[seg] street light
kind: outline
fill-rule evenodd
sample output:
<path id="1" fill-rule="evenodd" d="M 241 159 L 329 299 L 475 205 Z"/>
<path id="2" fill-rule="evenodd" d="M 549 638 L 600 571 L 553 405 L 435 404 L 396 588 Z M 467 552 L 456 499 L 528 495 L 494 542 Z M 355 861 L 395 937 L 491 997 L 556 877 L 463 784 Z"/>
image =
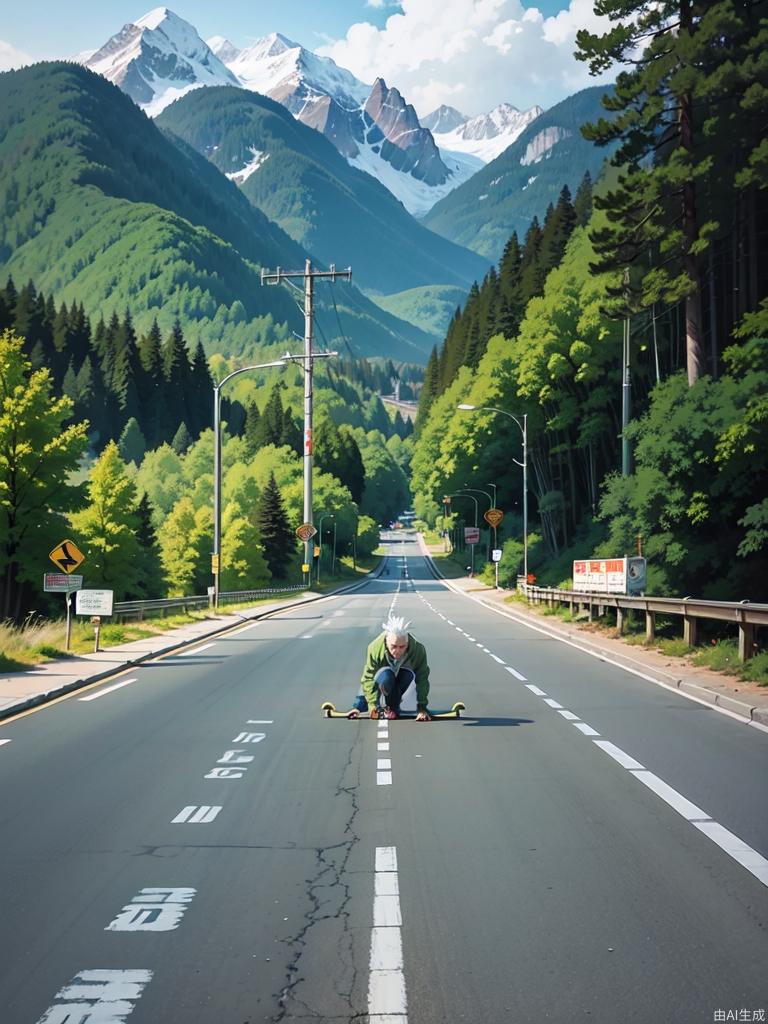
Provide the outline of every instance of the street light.
<path id="1" fill-rule="evenodd" d="M 475 520 L 474 525 L 476 530 L 478 527 L 478 500 L 471 494 L 462 491 L 458 492 L 454 492 L 447 497 L 453 497 L 458 496 L 467 497 L 474 502 L 475 508 Z M 471 544 L 471 572 L 474 576 L 474 553 L 475 545 Z"/>
<path id="2" fill-rule="evenodd" d="M 527 477 L 527 413 L 522 414 L 522 424 L 516 415 L 496 407 L 479 407 L 466 403 L 459 403 L 458 409 L 464 411 L 492 412 L 502 414 L 513 420 L 521 430 L 523 446 L 523 463 L 513 457 L 513 461 L 523 469 L 523 523 L 524 557 L 524 574 L 527 585 L 528 573 L 528 500 Z"/>
<path id="3" fill-rule="evenodd" d="M 219 597 L 219 592 L 221 544 L 221 389 L 225 383 L 244 372 L 280 366 L 285 366 L 285 359 L 280 359 L 275 361 L 243 367 L 232 372 L 214 385 L 214 541 L 212 555 L 212 564 L 214 580 L 214 607 L 218 609 Z"/>
<path id="4" fill-rule="evenodd" d="M 322 554 L 322 526 L 324 518 L 334 518 L 334 514 L 326 514 L 320 515 L 318 532 L 319 540 L 319 550 L 317 574 L 317 582 L 320 583 L 320 574 Z"/>

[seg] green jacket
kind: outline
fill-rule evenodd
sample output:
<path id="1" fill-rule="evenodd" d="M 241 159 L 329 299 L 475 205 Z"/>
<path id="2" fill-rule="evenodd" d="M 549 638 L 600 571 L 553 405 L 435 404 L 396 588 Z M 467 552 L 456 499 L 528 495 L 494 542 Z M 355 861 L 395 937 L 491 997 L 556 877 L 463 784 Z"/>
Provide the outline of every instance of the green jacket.
<path id="1" fill-rule="evenodd" d="M 393 666 L 394 662 L 386 647 L 386 634 L 383 632 L 368 645 L 365 665 L 361 679 L 363 693 L 370 709 L 377 704 L 377 693 L 373 681 L 376 672 L 381 668 Z M 425 647 L 409 633 L 406 653 L 400 667 L 410 668 L 415 674 L 417 703 L 418 710 L 426 710 L 429 696 L 429 669 Z"/>

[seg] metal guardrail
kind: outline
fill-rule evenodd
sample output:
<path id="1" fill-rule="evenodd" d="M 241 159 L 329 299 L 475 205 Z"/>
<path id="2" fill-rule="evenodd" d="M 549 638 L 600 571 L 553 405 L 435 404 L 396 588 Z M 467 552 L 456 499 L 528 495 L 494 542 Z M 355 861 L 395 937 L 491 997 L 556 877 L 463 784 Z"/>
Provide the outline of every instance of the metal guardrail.
<path id="1" fill-rule="evenodd" d="M 146 612 L 160 611 L 164 613 L 170 610 L 209 607 L 213 599 L 207 595 L 193 595 L 168 598 L 115 602 L 113 606 L 113 617 L 119 621 L 134 616 L 141 620 Z M 302 584 L 284 587 L 242 591 L 220 592 L 219 603 L 237 603 L 257 599 L 274 594 L 290 593 L 308 589 Z"/>
<path id="2" fill-rule="evenodd" d="M 646 639 L 649 643 L 655 638 L 656 614 L 683 617 L 683 639 L 692 648 L 696 643 L 698 619 L 710 619 L 734 624 L 738 627 L 739 659 L 743 662 L 754 654 L 756 629 L 768 625 L 768 604 L 741 602 L 723 602 L 681 598 L 662 598 L 650 596 L 629 596 L 590 592 L 586 593 L 556 588 L 544 588 L 518 582 L 518 588 L 533 604 L 570 604 L 572 613 L 576 605 L 587 606 L 590 621 L 595 606 L 601 616 L 606 608 L 615 608 L 618 631 L 623 632 L 627 611 L 639 611 L 645 613 L 646 627 Z"/>

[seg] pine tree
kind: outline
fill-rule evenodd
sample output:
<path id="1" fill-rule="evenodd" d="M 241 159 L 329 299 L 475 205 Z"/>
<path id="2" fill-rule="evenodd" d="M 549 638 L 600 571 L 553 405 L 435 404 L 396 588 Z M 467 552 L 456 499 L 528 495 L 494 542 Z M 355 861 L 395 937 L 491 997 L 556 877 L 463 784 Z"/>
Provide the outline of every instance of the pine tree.
<path id="1" fill-rule="evenodd" d="M 281 446 L 289 446 L 297 455 L 302 455 L 302 434 L 290 408 L 286 408 L 284 412 L 283 421 L 283 428 L 279 442 Z"/>
<path id="2" fill-rule="evenodd" d="M 191 372 L 188 351 L 180 323 L 177 319 L 162 351 L 163 371 L 165 382 L 164 439 L 172 438 L 180 423 L 188 421 L 189 415 L 186 398 L 191 383 Z"/>
<path id="3" fill-rule="evenodd" d="M 296 555 L 296 540 L 288 522 L 282 498 L 273 473 L 271 473 L 268 483 L 263 492 L 257 509 L 256 526 L 263 545 L 265 559 L 273 576 L 277 578 L 285 578 L 290 564 Z"/>
<path id="4" fill-rule="evenodd" d="M 582 227 L 587 225 L 592 213 L 593 195 L 592 180 L 589 171 L 586 171 L 577 191 L 574 201 L 574 209 L 576 226 Z"/>
<path id="5" fill-rule="evenodd" d="M 190 399 L 189 403 L 190 419 L 189 427 L 193 437 L 197 438 L 204 429 L 212 427 L 213 414 L 212 410 L 213 380 L 211 375 L 207 358 L 201 342 L 199 340 L 193 357 L 190 375 Z"/>
<path id="6" fill-rule="evenodd" d="M 182 455 L 186 452 L 193 443 L 193 439 L 185 423 L 180 423 L 171 443 L 171 447 L 177 454 Z"/>
<path id="7" fill-rule="evenodd" d="M 261 414 L 260 420 L 255 432 L 257 450 L 268 445 L 280 446 L 283 434 L 284 426 L 284 413 L 281 394 L 282 388 L 280 383 L 275 383 L 272 388 L 268 399 Z"/>
<path id="8" fill-rule="evenodd" d="M 163 570 L 160 548 L 152 520 L 153 510 L 147 494 L 143 493 L 136 510 L 138 524 L 136 535 L 140 551 L 138 588 L 142 599 L 152 599 L 165 597 L 167 584 Z"/>
<path id="9" fill-rule="evenodd" d="M 439 384 L 439 370 L 437 348 L 433 347 L 427 362 L 423 383 L 417 407 L 416 428 L 417 433 L 427 421 L 430 408 L 438 394 Z"/>
<path id="10" fill-rule="evenodd" d="M 500 312 L 499 328 L 507 339 L 516 337 L 525 310 L 525 303 L 522 297 L 521 286 L 521 274 L 522 252 L 518 239 L 517 233 L 513 232 L 505 247 L 499 268 Z"/>
<path id="11" fill-rule="evenodd" d="M 697 206 L 702 192 L 698 183 L 709 173 L 711 156 L 702 146 L 696 116 L 708 118 L 707 134 L 717 132 L 717 110 L 702 108 L 702 68 L 721 45 L 734 9 L 729 4 L 682 0 L 598 0 L 595 10 L 615 23 L 603 36 L 581 29 L 577 34 L 577 58 L 588 62 L 591 75 L 603 73 L 618 64 L 627 68 L 619 74 L 613 94 L 605 96 L 602 103 L 615 117 L 582 127 L 583 136 L 602 146 L 617 140 L 621 143 L 610 161 L 619 170 L 617 186 L 594 198 L 595 207 L 607 213 L 607 225 L 591 235 L 598 258 L 596 269 L 614 274 L 613 301 L 606 309 L 618 318 L 660 302 L 671 304 L 684 300 L 688 382 L 692 385 L 704 371 L 701 256 L 718 223 L 701 223 Z M 643 266 L 651 251 L 651 266 Z"/>
<path id="12" fill-rule="evenodd" d="M 138 468 L 147 450 L 147 442 L 135 417 L 131 417 L 126 424 L 122 432 L 118 445 L 119 452 L 122 459 L 126 464 L 133 462 Z"/>
<path id="13" fill-rule="evenodd" d="M 258 427 L 260 420 L 260 413 L 258 407 L 254 401 L 248 405 L 246 412 L 246 417 L 245 430 L 244 434 L 246 447 L 246 456 L 250 459 L 254 459 L 258 452 Z"/>

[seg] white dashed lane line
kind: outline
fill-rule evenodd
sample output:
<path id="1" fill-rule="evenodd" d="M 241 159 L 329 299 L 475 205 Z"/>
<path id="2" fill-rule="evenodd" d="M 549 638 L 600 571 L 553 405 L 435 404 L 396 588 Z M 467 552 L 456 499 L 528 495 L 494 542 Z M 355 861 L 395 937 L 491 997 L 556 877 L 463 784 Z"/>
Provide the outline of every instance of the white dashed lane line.
<path id="1" fill-rule="evenodd" d="M 84 697 L 78 698 L 79 701 L 88 702 L 96 699 L 136 682 L 137 678 L 131 678 L 120 682 L 97 692 Z"/>
<path id="2" fill-rule="evenodd" d="M 716 821 L 663 780 L 647 769 L 633 757 L 609 741 L 600 738 L 600 733 L 535 685 L 527 682 L 525 677 L 488 650 L 482 643 L 465 633 L 466 638 L 505 667 L 506 671 L 525 684 L 527 689 L 572 724 L 584 735 L 592 739 L 594 744 L 700 831 L 765 885 L 768 886 L 768 860 Z M 454 625 L 446 616 L 436 612 L 441 618 Z"/>

